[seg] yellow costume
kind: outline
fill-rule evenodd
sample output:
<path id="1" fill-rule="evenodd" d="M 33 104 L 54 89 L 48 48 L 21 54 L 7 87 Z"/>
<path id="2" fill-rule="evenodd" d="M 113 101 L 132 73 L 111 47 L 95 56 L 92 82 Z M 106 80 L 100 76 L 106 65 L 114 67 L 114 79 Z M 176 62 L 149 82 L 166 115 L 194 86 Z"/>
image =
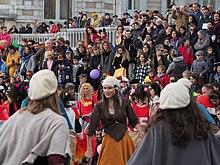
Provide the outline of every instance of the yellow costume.
<path id="1" fill-rule="evenodd" d="M 6 64 L 8 66 L 9 70 L 9 75 L 10 79 L 12 77 L 14 77 L 14 75 L 17 69 L 18 69 L 19 61 L 19 54 L 17 50 L 13 55 L 9 54 L 7 55 Z"/>

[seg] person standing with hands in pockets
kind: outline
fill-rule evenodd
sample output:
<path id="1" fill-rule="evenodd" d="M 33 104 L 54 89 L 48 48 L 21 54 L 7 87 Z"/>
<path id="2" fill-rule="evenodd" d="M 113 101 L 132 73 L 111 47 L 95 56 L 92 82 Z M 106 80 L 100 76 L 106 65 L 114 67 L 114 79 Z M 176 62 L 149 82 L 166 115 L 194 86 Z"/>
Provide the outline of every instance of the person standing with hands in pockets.
<path id="1" fill-rule="evenodd" d="M 144 133 L 141 127 L 138 123 L 137 117 L 130 104 L 128 100 L 120 97 L 118 92 L 120 84 L 118 80 L 115 77 L 109 76 L 102 82 L 103 90 L 102 100 L 96 104 L 90 118 L 90 123 L 87 130 L 88 141 L 87 150 L 85 156 L 90 159 L 92 156 L 92 149 L 91 145 L 92 135 L 94 134 L 95 130 L 99 125 L 99 121 L 101 120 L 105 133 L 103 140 L 101 149 L 97 164 L 102 165 L 111 164 L 118 165 L 125 165 L 133 153 L 135 149 L 134 143 L 130 137 L 127 132 L 127 118 L 130 125 L 138 130 L 140 138 L 144 138 Z"/>

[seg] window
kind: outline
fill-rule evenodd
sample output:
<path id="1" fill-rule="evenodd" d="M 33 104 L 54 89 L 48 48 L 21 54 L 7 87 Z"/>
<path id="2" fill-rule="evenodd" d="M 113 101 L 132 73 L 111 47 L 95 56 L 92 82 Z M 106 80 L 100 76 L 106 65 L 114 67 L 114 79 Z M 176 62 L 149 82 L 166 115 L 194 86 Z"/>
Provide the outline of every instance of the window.
<path id="1" fill-rule="evenodd" d="M 140 8 L 140 0 L 128 0 L 127 3 L 127 9 L 130 10 L 139 10 Z"/>
<path id="2" fill-rule="evenodd" d="M 72 0 L 64 0 L 60 0 L 60 19 L 65 19 L 63 20 L 67 19 L 68 11 L 67 13 L 67 8 L 68 6 L 69 12 L 69 18 L 72 18 Z M 66 5 L 68 5 L 68 1 L 69 1 L 69 6 Z"/>
<path id="3" fill-rule="evenodd" d="M 44 3 L 44 19 L 55 19 L 56 13 L 56 0 L 45 0 Z"/>
<path id="4" fill-rule="evenodd" d="M 131 10 L 132 8 L 132 0 L 128 0 L 127 7 L 128 10 Z"/>
<path id="5" fill-rule="evenodd" d="M 139 0 L 135 0 L 133 1 L 134 5 L 134 10 L 139 10 L 140 8 L 140 1 Z"/>

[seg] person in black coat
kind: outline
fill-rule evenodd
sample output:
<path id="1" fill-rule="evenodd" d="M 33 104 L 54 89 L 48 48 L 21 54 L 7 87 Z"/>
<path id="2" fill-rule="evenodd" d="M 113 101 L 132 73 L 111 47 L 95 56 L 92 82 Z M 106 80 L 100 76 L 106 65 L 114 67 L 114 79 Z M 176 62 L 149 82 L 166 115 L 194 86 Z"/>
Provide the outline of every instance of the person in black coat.
<path id="1" fill-rule="evenodd" d="M 100 69 L 101 57 L 100 50 L 98 46 L 93 46 L 92 50 L 93 52 L 93 56 L 91 56 L 90 61 L 90 66 L 91 70 L 96 69 L 100 70 L 101 68 Z M 94 90 L 94 91 L 98 89 L 100 81 L 98 77 L 97 79 L 90 79 L 90 84 L 93 86 Z"/>
<path id="2" fill-rule="evenodd" d="M 76 80 L 76 85 L 75 83 L 76 89 L 75 87 L 77 93 L 77 91 L 80 83 L 79 79 L 79 76 L 82 74 L 86 74 L 87 76 L 87 81 L 89 84 L 91 80 L 90 75 L 90 73 L 92 69 L 88 66 L 89 64 L 89 59 L 87 57 L 83 57 L 82 60 L 83 66 L 81 67 L 79 67 L 78 71 L 77 69 Z"/>
<path id="3" fill-rule="evenodd" d="M 166 71 L 166 74 L 172 75 L 171 74 L 178 79 L 182 77 L 182 73 L 185 71 L 186 67 L 185 62 L 184 64 L 184 59 L 182 55 L 180 55 L 178 51 L 174 49 L 172 49 L 170 55 L 171 55 L 173 59 L 172 63 L 171 63 Z"/>

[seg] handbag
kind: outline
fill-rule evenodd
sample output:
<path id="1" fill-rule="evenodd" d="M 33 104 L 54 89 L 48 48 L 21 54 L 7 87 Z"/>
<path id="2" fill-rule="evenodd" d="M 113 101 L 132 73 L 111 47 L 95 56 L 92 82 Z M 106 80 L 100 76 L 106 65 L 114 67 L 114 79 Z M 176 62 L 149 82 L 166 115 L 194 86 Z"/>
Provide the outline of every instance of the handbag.
<path id="1" fill-rule="evenodd" d="M 116 69 L 114 73 L 114 77 L 118 78 L 119 77 L 124 76 L 122 77 L 127 77 L 126 70 L 123 66 L 122 68 L 122 66 L 120 63 L 120 68 Z"/>

